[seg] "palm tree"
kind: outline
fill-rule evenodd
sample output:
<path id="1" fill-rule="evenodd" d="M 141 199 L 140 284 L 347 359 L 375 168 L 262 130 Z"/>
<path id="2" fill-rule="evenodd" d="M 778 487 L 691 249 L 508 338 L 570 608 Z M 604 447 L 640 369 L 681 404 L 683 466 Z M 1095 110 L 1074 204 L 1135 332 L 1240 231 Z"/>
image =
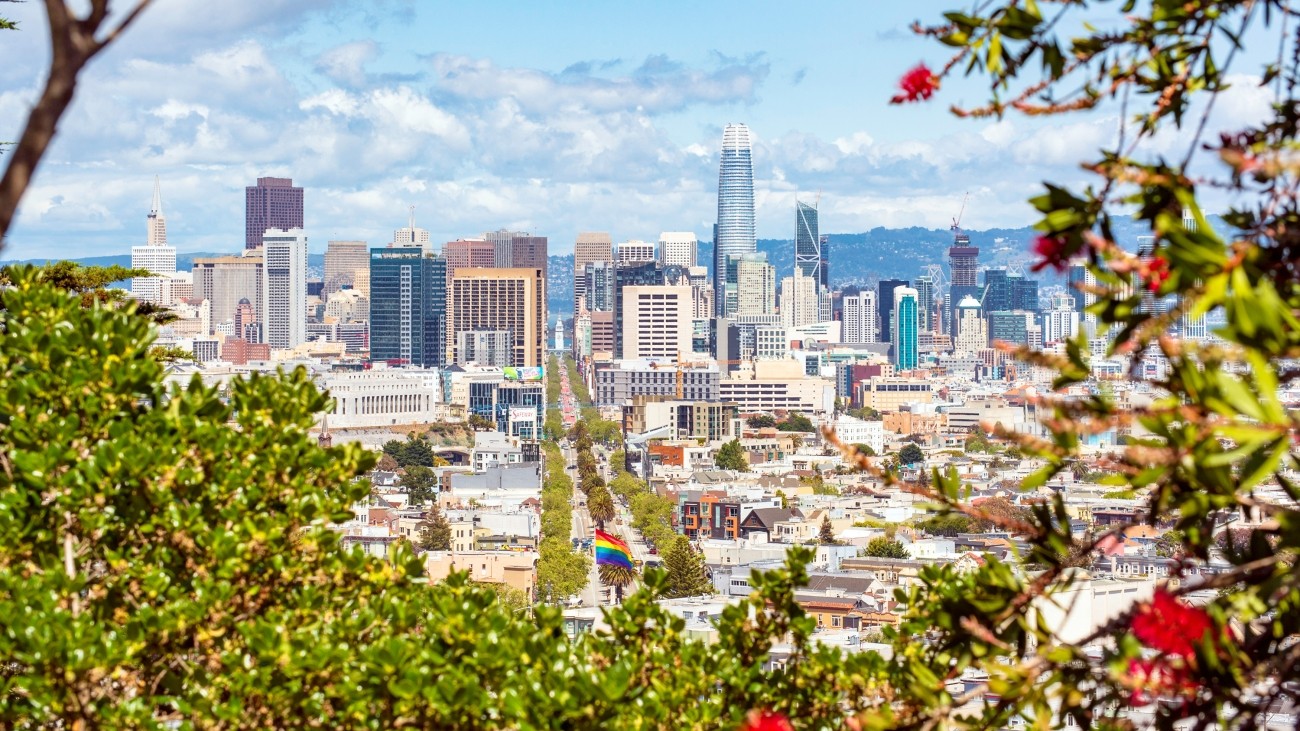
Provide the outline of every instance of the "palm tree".
<path id="1" fill-rule="evenodd" d="M 616 510 L 611 493 L 605 486 L 599 485 L 594 487 L 589 491 L 587 505 L 591 518 L 596 521 L 599 529 L 604 530 L 606 522 L 613 520 L 616 514 Z"/>
<path id="2" fill-rule="evenodd" d="M 598 568 L 599 577 L 602 583 L 615 589 L 617 603 L 621 604 L 623 597 L 623 589 L 637 580 L 638 576 L 636 569 L 612 564 L 601 564 Z"/>

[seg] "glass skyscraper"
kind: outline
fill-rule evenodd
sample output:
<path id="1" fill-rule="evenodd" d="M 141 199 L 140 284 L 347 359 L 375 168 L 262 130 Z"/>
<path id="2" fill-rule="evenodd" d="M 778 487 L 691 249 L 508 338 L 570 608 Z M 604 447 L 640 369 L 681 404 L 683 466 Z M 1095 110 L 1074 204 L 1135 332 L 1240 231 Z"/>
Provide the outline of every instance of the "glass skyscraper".
<path id="1" fill-rule="evenodd" d="M 372 248 L 370 262 L 370 293 L 371 359 L 434 368 L 446 365 L 447 340 L 446 336 L 447 286 L 446 259 L 426 255 L 421 247 Z"/>
<path id="2" fill-rule="evenodd" d="M 820 240 L 818 225 L 818 208 L 796 200 L 795 267 L 799 270 L 799 275 L 817 280 L 818 284 L 825 284 L 820 272 L 821 261 Z"/>
<path id="3" fill-rule="evenodd" d="M 892 336 L 892 351 L 895 368 L 900 371 L 917 368 L 919 357 L 919 306 L 917 290 L 904 286 L 893 289 Z"/>
<path id="4" fill-rule="evenodd" d="M 717 219 L 714 242 L 714 282 L 716 310 L 719 316 L 728 317 L 735 313 L 737 298 L 736 281 L 727 274 L 735 269 L 727 266 L 727 258 L 736 258 L 756 250 L 755 217 L 750 135 L 748 128 L 743 124 L 732 123 L 725 126 L 720 160 Z"/>

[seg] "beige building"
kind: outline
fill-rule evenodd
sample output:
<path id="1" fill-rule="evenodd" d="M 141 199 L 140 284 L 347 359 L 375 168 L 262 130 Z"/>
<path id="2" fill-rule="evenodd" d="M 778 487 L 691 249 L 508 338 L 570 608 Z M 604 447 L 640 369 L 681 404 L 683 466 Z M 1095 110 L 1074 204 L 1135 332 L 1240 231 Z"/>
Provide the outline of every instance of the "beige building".
<path id="1" fill-rule="evenodd" d="M 793 411 L 807 414 L 828 413 L 834 410 L 835 386 L 829 379 L 808 376 L 804 373 L 802 361 L 787 359 L 783 360 L 760 360 L 749 362 L 719 383 L 719 401 L 736 403 L 740 413 L 784 411 Z"/>
<path id="2" fill-rule="evenodd" d="M 873 377 L 860 383 L 860 403 L 881 412 L 899 411 L 905 404 L 931 403 L 933 394 L 933 384 L 929 379 L 894 377 Z"/>
<path id="3" fill-rule="evenodd" d="M 368 273 L 369 263 L 369 247 L 366 241 L 328 241 L 324 262 L 324 291 L 327 295 L 341 289 L 346 286 L 355 288 L 357 271 L 364 270 Z"/>
<path id="4" fill-rule="evenodd" d="M 576 238 L 574 253 L 574 271 L 575 275 L 574 290 L 574 312 L 579 313 L 579 302 L 585 297 L 586 281 L 584 274 L 586 264 L 593 262 L 613 262 L 613 249 L 612 238 L 608 232 L 580 232 Z"/>
<path id="5" fill-rule="evenodd" d="M 651 360 L 677 362 L 680 354 L 690 354 L 693 349 L 693 317 L 694 313 L 693 294 L 690 286 L 626 286 L 623 291 L 623 316 L 622 328 L 623 356 L 628 359 L 642 358 Z"/>
<path id="6" fill-rule="evenodd" d="M 467 551 L 463 552 L 431 551 L 425 554 L 426 570 L 430 580 L 437 582 L 446 579 L 452 571 L 467 571 L 471 581 L 503 585 L 523 591 L 531 598 L 535 588 L 535 565 L 539 555 L 532 551 Z"/>
<path id="7" fill-rule="evenodd" d="M 653 261 L 655 260 L 655 243 L 638 240 L 632 240 L 618 243 L 616 251 L 616 261 L 618 265 L 632 264 Z"/>
<path id="8" fill-rule="evenodd" d="M 471 267 L 457 268 L 453 275 L 449 264 L 449 286 L 447 296 L 447 308 L 452 318 L 446 332 L 454 351 L 458 332 L 478 330 L 510 330 L 514 340 L 510 365 L 518 367 L 541 367 L 545 361 L 545 290 L 544 271 L 539 268 L 487 268 Z M 453 362 L 459 362 L 457 353 L 453 352 Z"/>
<path id="9" fill-rule="evenodd" d="M 192 268 L 194 296 L 211 302 L 211 319 L 214 326 L 234 319 L 240 300 L 246 298 L 253 307 L 254 321 L 261 322 L 264 314 L 263 291 L 263 278 L 264 266 L 262 250 L 258 248 L 245 251 L 243 256 L 200 257 L 193 260 Z"/>
<path id="10" fill-rule="evenodd" d="M 737 315 L 775 315 L 776 293 L 775 267 L 767 262 L 764 254 L 746 254 L 736 263 L 737 271 Z"/>

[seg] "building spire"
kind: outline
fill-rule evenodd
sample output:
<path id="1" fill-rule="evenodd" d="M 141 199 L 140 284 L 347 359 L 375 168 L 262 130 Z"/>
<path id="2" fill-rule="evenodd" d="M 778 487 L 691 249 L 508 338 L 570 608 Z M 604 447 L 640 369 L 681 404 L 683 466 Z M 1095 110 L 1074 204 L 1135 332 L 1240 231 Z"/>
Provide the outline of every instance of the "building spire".
<path id="1" fill-rule="evenodd" d="M 165 246 L 167 242 L 165 218 L 162 208 L 160 182 L 159 177 L 155 175 L 155 182 L 151 209 L 148 216 L 147 246 Z"/>
<path id="2" fill-rule="evenodd" d="M 161 199 L 160 180 L 156 174 L 153 192 L 152 204 L 150 214 L 151 217 L 163 217 L 163 212 Z"/>

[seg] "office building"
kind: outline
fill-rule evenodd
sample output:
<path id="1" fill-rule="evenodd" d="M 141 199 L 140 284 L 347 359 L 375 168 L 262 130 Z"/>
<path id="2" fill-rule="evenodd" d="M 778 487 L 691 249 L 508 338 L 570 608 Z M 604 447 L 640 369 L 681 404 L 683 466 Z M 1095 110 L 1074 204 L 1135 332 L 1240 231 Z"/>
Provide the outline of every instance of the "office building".
<path id="1" fill-rule="evenodd" d="M 891 316 L 891 351 L 895 368 L 900 371 L 917 368 L 919 353 L 919 304 L 917 291 L 910 287 L 902 286 L 893 289 L 893 304 Z"/>
<path id="2" fill-rule="evenodd" d="M 830 259 L 830 249 L 829 236 L 823 233 L 819 239 L 819 250 L 821 258 L 819 269 L 819 279 L 821 287 L 829 291 L 831 290 L 829 277 Z"/>
<path id="3" fill-rule="evenodd" d="M 720 154 L 717 219 L 714 235 L 714 252 L 715 304 L 719 317 L 729 317 L 737 311 L 738 284 L 731 274 L 736 270 L 728 265 L 728 260 L 756 251 L 755 221 L 751 145 L 748 127 L 733 123 L 725 126 Z"/>
<path id="4" fill-rule="evenodd" d="M 508 330 L 512 337 L 512 351 L 509 365 L 517 367 L 542 367 L 545 361 L 545 271 L 540 268 L 486 268 L 469 267 L 458 269 L 450 276 L 447 309 L 451 317 L 451 337 L 454 345 L 459 332 L 479 330 Z M 453 361 L 459 356 L 453 353 Z"/>
<path id="5" fill-rule="evenodd" d="M 769 316 L 776 313 L 776 290 L 775 267 L 767 262 L 765 253 L 750 253 L 730 258 L 729 265 L 735 273 L 728 278 L 737 284 L 731 316 L 735 317 L 750 316 Z"/>
<path id="6" fill-rule="evenodd" d="M 430 232 L 425 229 L 416 227 L 414 221 L 414 207 L 412 207 L 411 215 L 407 227 L 399 228 L 394 231 L 390 248 L 406 248 L 417 247 L 423 249 L 426 254 L 432 253 Z"/>
<path id="7" fill-rule="evenodd" d="M 1189 311 L 1185 311 L 1181 316 L 1179 325 L 1180 329 L 1180 336 L 1184 339 L 1198 341 L 1206 339 L 1209 334 L 1204 313 L 1195 316 Z M 1197 225 L 1190 208 L 1184 208 L 1182 218 L 1184 229 L 1190 233 L 1196 232 Z"/>
<path id="8" fill-rule="evenodd" d="M 210 301 L 213 325 L 232 321 L 242 303 L 251 303 L 252 319 L 248 324 L 262 321 L 264 289 L 263 283 L 264 273 L 263 252 L 259 249 L 251 249 L 238 256 L 198 257 L 192 261 L 193 296 Z"/>
<path id="9" fill-rule="evenodd" d="M 365 241 L 328 241 L 324 259 L 324 282 L 323 293 L 327 295 L 345 288 L 355 288 L 357 271 L 369 268 L 369 247 Z"/>
<path id="10" fill-rule="evenodd" d="M 678 371 L 681 370 L 682 398 L 694 401 L 718 401 L 720 376 L 717 364 L 710 361 L 685 364 L 663 364 L 637 359 L 620 359 L 611 362 L 597 363 L 593 376 L 594 389 L 592 394 L 597 406 L 620 405 L 637 396 L 657 396 L 674 397 L 677 392 Z"/>
<path id="11" fill-rule="evenodd" d="M 814 205 L 809 205 L 796 200 L 796 221 L 794 265 L 799 276 L 808 277 L 818 284 L 825 286 L 820 272 L 822 257 L 820 248 L 821 242 L 818 226 L 818 208 Z"/>
<path id="12" fill-rule="evenodd" d="M 307 303 L 306 281 L 308 240 L 302 229 L 282 230 L 273 228 L 266 230 L 262 238 L 263 263 L 263 307 L 262 322 L 266 342 L 274 350 L 295 348 L 306 341 Z"/>
<path id="13" fill-rule="evenodd" d="M 603 311 L 613 311 L 616 276 L 615 264 L 604 261 L 593 261 L 586 264 L 581 280 L 583 284 L 583 298 L 586 310 L 590 312 Z"/>
<path id="14" fill-rule="evenodd" d="M 1080 316 L 1075 303 L 1076 297 L 1066 294 L 1062 294 L 1052 297 L 1049 309 L 1043 316 L 1043 341 L 1045 345 L 1051 345 L 1077 336 L 1080 325 Z"/>
<path id="15" fill-rule="evenodd" d="M 880 342 L 893 343 L 892 326 L 893 309 L 895 301 L 894 293 L 897 289 L 911 286 L 908 280 L 886 279 L 878 283 L 877 299 L 880 321 Z"/>
<path id="16" fill-rule="evenodd" d="M 967 294 L 979 299 L 981 295 L 977 280 L 979 247 L 971 246 L 969 236 L 961 232 L 956 232 L 953 244 L 948 251 L 951 274 L 947 306 L 944 312 L 944 319 L 949 325 L 949 334 L 956 335 L 956 329 L 953 325 L 956 320 L 956 307 Z"/>
<path id="17" fill-rule="evenodd" d="M 1029 345 L 1029 327 L 1034 324 L 1034 317 L 1032 313 L 1021 311 L 999 311 L 987 313 L 990 345 L 1000 342 L 1015 345 Z"/>
<path id="18" fill-rule="evenodd" d="M 483 366 L 505 367 L 512 365 L 513 351 L 513 338 L 509 330 L 468 330 L 457 333 L 456 354 L 456 365 L 463 365 L 471 363 Z"/>
<path id="19" fill-rule="evenodd" d="M 534 236 L 527 233 L 515 233 L 511 238 L 509 268 L 521 269 L 532 268 L 540 269 L 542 274 L 542 281 L 545 283 L 548 269 L 548 239 L 544 236 Z"/>
<path id="20" fill-rule="evenodd" d="M 617 266 L 615 271 L 614 294 L 614 313 L 613 320 L 615 344 L 614 354 L 617 359 L 623 357 L 624 313 L 624 291 L 627 287 L 638 286 L 686 285 L 688 281 L 686 272 L 682 267 L 666 266 L 657 261 L 652 260 Z M 593 317 L 593 329 L 598 325 Z"/>
<path id="21" fill-rule="evenodd" d="M 631 286 L 624 288 L 622 300 L 623 308 L 622 358 L 646 359 L 658 362 L 677 362 L 680 357 L 689 357 L 693 350 L 693 311 L 692 294 L 689 286 Z"/>
<path id="22" fill-rule="evenodd" d="M 861 291 L 857 294 L 844 296 L 842 300 L 843 304 L 842 318 L 843 330 L 843 342 L 848 343 L 879 343 L 879 323 L 876 293 L 869 291 Z"/>
<path id="23" fill-rule="evenodd" d="M 957 311 L 956 328 L 957 332 L 954 343 L 955 353 L 959 356 L 974 355 L 988 346 L 989 342 L 986 322 L 983 318 L 979 302 L 972 296 L 966 294 L 958 304 Z"/>
<path id="24" fill-rule="evenodd" d="M 446 315 L 448 311 L 447 288 L 447 265 L 445 259 L 428 255 L 422 246 L 371 249 L 369 268 L 372 297 L 370 301 L 370 360 L 430 368 L 438 368 L 447 365 Z"/>
<path id="25" fill-rule="evenodd" d="M 659 239 L 659 257 L 662 264 L 692 268 L 698 265 L 698 241 L 694 232 L 661 232 Z"/>
<path id="26" fill-rule="evenodd" d="M 496 254 L 493 243 L 485 239 L 460 239 L 445 243 L 443 249 L 443 257 L 445 258 L 448 277 L 453 276 L 455 272 L 461 268 L 469 267 L 476 268 L 491 268 L 495 266 Z"/>
<path id="27" fill-rule="evenodd" d="M 327 297 L 324 309 L 324 322 L 339 323 L 369 322 L 369 299 L 354 289 L 335 291 Z"/>
<path id="28" fill-rule="evenodd" d="M 796 264 L 795 276 L 782 278 L 780 313 L 785 327 L 799 327 L 820 321 L 820 312 L 819 285 L 815 277 L 803 275 Z"/>
<path id="29" fill-rule="evenodd" d="M 246 250 L 260 247 L 267 229 L 276 229 L 284 231 L 304 228 L 303 212 L 304 208 L 303 188 L 293 186 L 291 178 L 260 177 L 255 186 L 246 186 Z"/>
<path id="30" fill-rule="evenodd" d="M 935 315 L 936 285 L 935 278 L 930 275 L 921 275 L 914 283 L 918 293 L 919 309 L 918 313 L 920 332 L 935 332 L 936 319 Z"/>
<path id="31" fill-rule="evenodd" d="M 607 232 L 580 232 L 576 239 L 574 253 L 574 314 L 581 312 L 583 300 L 587 297 L 586 265 L 593 262 L 614 263 L 612 239 Z M 598 309 L 586 304 L 588 310 Z"/>
<path id="32" fill-rule="evenodd" d="M 621 242 L 617 245 L 616 256 L 616 262 L 619 266 L 623 266 L 655 261 L 655 243 L 636 240 L 631 241 Z"/>
<path id="33" fill-rule="evenodd" d="M 167 243 L 166 224 L 161 202 L 160 181 L 155 177 L 151 209 L 147 217 L 146 245 L 131 247 L 131 268 L 146 270 L 158 276 L 132 278 L 131 291 L 134 299 L 155 304 L 164 304 L 164 280 L 172 278 L 176 272 L 176 249 Z"/>

